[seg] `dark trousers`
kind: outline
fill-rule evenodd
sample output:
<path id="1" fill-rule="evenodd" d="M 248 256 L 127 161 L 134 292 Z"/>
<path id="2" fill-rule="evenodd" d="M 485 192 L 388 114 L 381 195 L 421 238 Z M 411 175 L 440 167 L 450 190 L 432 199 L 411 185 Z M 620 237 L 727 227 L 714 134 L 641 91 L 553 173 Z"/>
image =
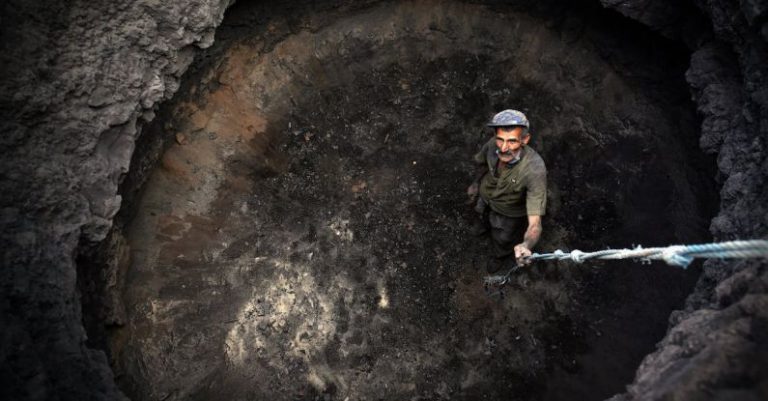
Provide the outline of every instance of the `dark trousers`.
<path id="1" fill-rule="evenodd" d="M 474 210 L 479 213 L 483 222 L 489 229 L 491 236 L 493 248 L 493 253 L 495 257 L 501 259 L 514 254 L 514 246 L 522 242 L 528 225 L 527 216 L 517 217 L 509 217 L 493 211 L 480 197 Z"/>

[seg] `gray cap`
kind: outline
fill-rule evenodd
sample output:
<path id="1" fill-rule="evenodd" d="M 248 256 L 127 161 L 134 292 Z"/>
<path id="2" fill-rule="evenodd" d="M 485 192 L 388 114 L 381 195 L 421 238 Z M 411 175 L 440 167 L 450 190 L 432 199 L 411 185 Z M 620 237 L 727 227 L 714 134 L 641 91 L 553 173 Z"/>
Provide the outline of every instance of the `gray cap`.
<path id="1" fill-rule="evenodd" d="M 525 115 L 521 112 L 516 110 L 508 109 L 498 113 L 492 118 L 491 122 L 487 124 L 490 127 L 518 126 L 522 126 L 528 128 L 530 127 L 529 122 Z"/>

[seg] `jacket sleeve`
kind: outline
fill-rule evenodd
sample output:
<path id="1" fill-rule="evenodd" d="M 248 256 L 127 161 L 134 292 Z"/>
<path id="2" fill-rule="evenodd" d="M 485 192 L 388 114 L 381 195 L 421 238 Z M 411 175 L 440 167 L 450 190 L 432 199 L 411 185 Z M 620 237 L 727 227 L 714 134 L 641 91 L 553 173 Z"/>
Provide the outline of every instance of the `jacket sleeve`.
<path id="1" fill-rule="evenodd" d="M 545 168 L 538 168 L 529 175 L 527 182 L 526 195 L 526 211 L 528 216 L 535 215 L 543 216 L 545 214 L 547 195 L 547 173 Z"/>
<path id="2" fill-rule="evenodd" d="M 481 165 L 487 163 L 487 155 L 490 144 L 490 142 L 486 142 L 482 147 L 478 153 L 477 153 L 473 156 L 473 160 L 476 164 Z"/>

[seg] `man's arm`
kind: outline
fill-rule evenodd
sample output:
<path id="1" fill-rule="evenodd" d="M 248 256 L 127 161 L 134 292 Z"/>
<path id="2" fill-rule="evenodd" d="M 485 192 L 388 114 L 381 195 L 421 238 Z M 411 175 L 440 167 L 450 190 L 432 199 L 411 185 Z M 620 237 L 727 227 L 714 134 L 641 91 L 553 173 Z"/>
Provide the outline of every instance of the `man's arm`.
<path id="1" fill-rule="evenodd" d="M 515 256 L 517 260 L 518 264 L 527 264 L 531 262 L 523 261 L 523 257 L 532 255 L 531 249 L 538 243 L 543 230 L 541 222 L 541 216 L 537 215 L 530 215 L 528 218 L 528 227 L 524 235 L 523 242 L 514 247 Z"/>
<path id="2" fill-rule="evenodd" d="M 472 202 L 476 199 L 478 192 L 480 183 L 484 175 L 488 172 L 488 168 L 486 160 L 486 156 L 488 149 L 489 141 L 482 146 L 480 151 L 473 156 L 473 161 L 478 165 L 477 171 L 475 177 L 473 181 L 467 190 L 467 194 L 470 199 L 468 203 Z"/>
<path id="3" fill-rule="evenodd" d="M 477 172 L 473 181 L 466 191 L 472 201 L 477 195 L 479 190 L 479 186 L 481 181 L 483 177 L 488 171 L 487 163 L 482 165 L 483 166 L 478 167 Z"/>
<path id="4" fill-rule="evenodd" d="M 515 246 L 514 251 L 518 264 L 527 264 L 531 262 L 525 261 L 521 258 L 531 255 L 531 250 L 538 242 L 541 236 L 543 230 L 541 222 L 541 216 L 545 213 L 547 192 L 546 187 L 547 185 L 546 170 L 543 168 L 532 174 L 528 184 L 526 200 L 526 209 L 528 216 L 528 227 L 524 236 L 523 242 Z"/>

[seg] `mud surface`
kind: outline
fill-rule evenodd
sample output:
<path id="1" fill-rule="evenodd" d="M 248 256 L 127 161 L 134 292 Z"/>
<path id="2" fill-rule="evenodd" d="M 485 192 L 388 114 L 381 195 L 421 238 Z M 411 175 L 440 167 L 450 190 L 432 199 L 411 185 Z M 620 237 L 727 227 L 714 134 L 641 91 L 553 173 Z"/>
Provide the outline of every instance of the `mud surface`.
<path id="1" fill-rule="evenodd" d="M 482 124 L 496 109 L 521 107 L 533 122 L 534 145 L 550 169 L 550 200 L 541 250 L 703 241 L 712 208 L 708 161 L 689 149 L 694 145 L 692 105 L 683 108 L 682 68 L 659 76 L 660 67 L 644 54 L 659 50 L 639 47 L 623 56 L 604 53 L 613 32 L 597 31 L 576 20 L 544 28 L 539 20 L 508 10 L 442 2 L 433 4 L 382 5 L 330 16 L 321 13 L 303 18 L 276 16 L 256 34 L 217 44 L 211 51 L 222 59 L 198 72 L 199 83 L 188 86 L 155 130 L 173 140 L 135 202 L 136 212 L 121 237 L 118 285 L 127 324 L 111 333 L 111 349 L 119 382 L 132 399 L 387 399 L 602 399 L 622 390 L 643 357 L 663 335 L 669 311 L 681 305 L 698 272 L 629 263 L 602 265 L 541 264 L 521 271 L 503 293 L 488 293 L 482 284 L 488 242 L 466 233 L 472 216 L 463 193 L 473 174 L 470 157 L 489 136 Z M 236 16 L 225 27 L 242 33 Z M 634 68 L 618 73 L 615 66 L 629 64 Z"/>

